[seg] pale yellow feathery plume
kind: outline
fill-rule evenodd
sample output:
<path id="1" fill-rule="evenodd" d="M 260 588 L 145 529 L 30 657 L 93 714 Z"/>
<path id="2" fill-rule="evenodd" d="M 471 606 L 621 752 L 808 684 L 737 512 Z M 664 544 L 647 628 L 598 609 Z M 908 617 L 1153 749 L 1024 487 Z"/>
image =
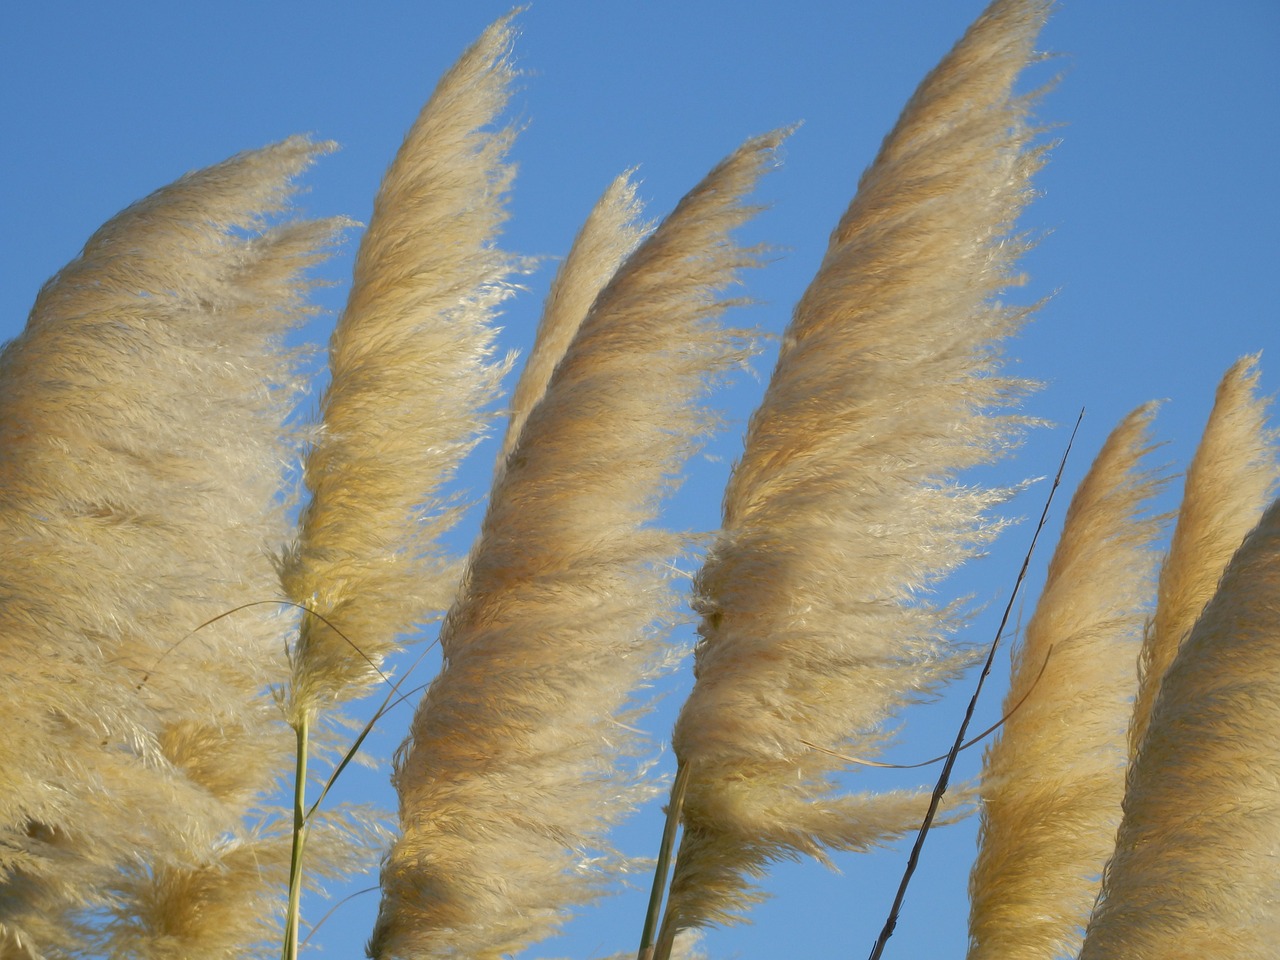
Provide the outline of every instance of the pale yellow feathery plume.
<path id="1" fill-rule="evenodd" d="M 639 739 L 631 728 L 637 690 L 668 655 L 662 636 L 676 604 L 669 564 L 683 540 L 652 526 L 657 507 L 711 419 L 698 402 L 709 380 L 742 360 L 743 344 L 714 321 L 730 302 L 716 296 L 758 257 L 728 238 L 754 211 L 741 201 L 773 158 L 780 134 L 752 139 L 713 170 L 633 253 L 598 296 L 527 420 L 496 486 L 458 598 L 440 634 L 446 666 L 422 700 L 395 767 L 402 833 L 382 871 L 383 904 L 369 953 L 376 958 L 441 957 L 500 958 L 554 932 L 572 908 L 599 895 L 611 877 L 608 827 L 650 792 L 634 761 Z"/>
<path id="2" fill-rule="evenodd" d="M 1130 756 L 1136 755 L 1163 675 L 1215 588 L 1226 564 L 1267 505 L 1277 479 L 1277 457 L 1273 433 L 1265 427 L 1267 400 L 1257 396 L 1257 356 L 1242 358 L 1229 369 L 1218 386 L 1214 407 L 1186 476 L 1183 499 L 1167 557 L 1161 569 L 1156 610 L 1149 624 L 1139 663 L 1139 684 L 1130 730 Z"/>
<path id="3" fill-rule="evenodd" d="M 275 783 L 290 740 L 265 690 L 287 674 L 281 643 L 290 622 L 266 606 L 200 625 L 242 604 L 278 595 L 271 555 L 288 536 L 280 484 L 297 447 L 282 428 L 301 387 L 282 335 L 308 315 L 304 274 L 330 242 L 339 222 L 273 222 L 290 195 L 289 181 L 327 147 L 297 137 L 188 175 L 121 212 L 91 238 L 80 255 L 42 288 L 25 329 L 0 358 L 0 660 L 0 720 L 0 939 L 33 955 L 90 949 L 85 921 L 110 915 L 102 941 L 110 951 L 125 937 L 131 956 L 223 956 L 259 940 L 271 920 L 266 887 L 244 851 L 260 843 L 241 824 Z M 222 909 L 207 916 L 221 930 L 213 943 L 151 921 L 163 875 L 219 885 Z M 178 898 L 165 909 L 179 927 L 204 907 Z"/>
<path id="4" fill-rule="evenodd" d="M 515 133 L 511 128 L 489 129 L 506 104 L 514 71 L 508 57 L 513 31 L 510 14 L 493 24 L 441 79 L 386 174 L 359 249 L 348 303 L 333 335 L 330 350 L 331 383 L 321 404 L 322 432 L 307 457 L 305 479 L 312 496 L 301 521 L 298 542 L 283 560 L 282 578 L 288 597 L 320 615 L 306 618 L 294 661 L 291 713 L 296 716 L 335 700 L 356 696 L 378 676 L 375 668 L 403 634 L 447 608 L 457 570 L 444 560 L 435 541 L 456 520 L 457 510 L 441 490 L 487 425 L 507 363 L 494 359 L 494 307 L 508 296 L 513 259 L 494 246 L 494 238 L 507 215 L 504 203 L 515 168 L 503 161 Z"/>
<path id="5" fill-rule="evenodd" d="M 547 383 L 598 294 L 648 230 L 639 221 L 642 208 L 636 197 L 636 187 L 625 172 L 612 182 L 593 208 L 578 233 L 550 288 L 534 344 L 525 362 L 511 399 L 508 425 L 498 462 L 500 468 L 516 444 L 525 421 L 546 390 Z"/>
<path id="6" fill-rule="evenodd" d="M 1146 733 L 1129 770 L 1122 820 L 1099 900 L 1087 929 L 1079 960 L 1191 960 L 1262 960 L 1275 957 L 1280 938 L 1280 789 L 1280 618 L 1280 504 L 1273 503 L 1227 565 L 1217 589 L 1181 646 L 1161 681 Z"/>
<path id="7" fill-rule="evenodd" d="M 916 91 L 835 231 L 821 269 L 795 310 L 768 390 L 748 429 L 744 453 L 725 492 L 723 528 L 696 582 L 696 602 L 702 614 L 694 689 L 677 722 L 673 741 L 679 762 L 690 767 L 684 826 L 658 955 L 680 928 L 736 920 L 758 896 L 749 883 L 772 860 L 835 849 L 862 849 L 917 823 L 926 805 L 912 794 L 845 795 L 833 778 L 842 765 L 831 752 L 865 757 L 879 749 L 893 713 L 955 676 L 969 658 L 946 643 L 954 617 L 920 597 L 995 533 L 983 515 L 1002 493 L 957 486 L 958 472 L 996 457 L 1021 422 L 990 409 L 1011 404 L 1024 385 L 999 373 L 998 342 L 1018 329 L 1027 312 L 992 302 L 1000 290 L 1017 282 L 1011 266 L 1024 245 L 1008 233 L 1029 195 L 1041 153 L 1028 147 L 1027 100 L 1011 93 L 1049 6 L 1040 0 L 997 0 Z"/>
<path id="8" fill-rule="evenodd" d="M 1133 670 L 1141 640 L 1157 559 L 1153 542 L 1160 532 L 1161 518 L 1142 513 L 1164 481 L 1159 474 L 1142 468 L 1155 406 L 1149 404 L 1128 415 L 1112 433 L 1073 497 L 1035 612 L 1016 651 L 1000 737 L 986 752 L 981 785 L 982 819 L 979 852 L 970 880 L 969 960 L 1049 960 L 1076 954 L 1118 823 L 1127 757 L 1125 739 L 1134 685 Z"/>

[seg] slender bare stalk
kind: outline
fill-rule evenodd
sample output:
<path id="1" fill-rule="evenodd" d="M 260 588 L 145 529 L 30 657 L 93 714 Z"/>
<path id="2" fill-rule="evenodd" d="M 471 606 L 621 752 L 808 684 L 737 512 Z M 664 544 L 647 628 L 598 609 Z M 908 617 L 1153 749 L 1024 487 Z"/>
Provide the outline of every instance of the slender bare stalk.
<path id="1" fill-rule="evenodd" d="M 712 420 L 697 402 L 709 381 L 742 359 L 743 344 L 714 321 L 730 302 L 717 295 L 758 258 L 728 238 L 754 211 L 741 201 L 773 157 L 779 134 L 751 140 L 714 169 L 634 252 L 599 294 L 528 418 L 495 488 L 457 600 L 440 634 L 446 665 L 421 702 L 395 768 L 402 834 L 382 868 L 383 903 L 370 951 L 378 957 L 502 957 L 556 930 L 570 908 L 600 895 L 617 865 L 605 835 L 611 824 L 652 791 L 633 760 L 640 743 L 631 728 L 637 690 L 669 656 L 662 639 L 676 604 L 669 561 L 681 548 L 683 539 L 652 526 L 659 502 Z"/>
<path id="2" fill-rule="evenodd" d="M 280 339 L 308 314 L 304 273 L 332 239 L 337 222 L 270 222 L 287 204 L 289 181 L 327 147 L 296 138 L 188 175 L 123 211 L 97 231 L 78 257 L 41 289 L 24 333 L 7 348 L 0 365 L 0 629 L 4 635 L 0 712 L 11 730 L 0 742 L 0 921 L 7 938 L 38 954 L 98 949 L 139 957 L 212 957 L 248 949 L 270 930 L 270 869 L 282 838 L 257 834 L 243 822 L 277 780 L 289 736 L 264 691 L 285 676 L 281 639 L 291 623 L 265 607 L 188 634 L 192 627 L 244 602 L 276 593 L 270 554 L 286 537 L 281 471 L 296 449 L 282 427 L 300 390 L 293 359 Z M 105 931 L 98 941 L 80 921 L 89 916 Z"/>
<path id="3" fill-rule="evenodd" d="M 1130 729 L 1130 756 L 1136 755 L 1164 674 L 1189 631 L 1216 588 L 1226 564 L 1269 501 L 1277 479 L 1277 457 L 1273 433 L 1265 427 L 1267 400 L 1257 397 L 1257 357 L 1245 357 L 1235 363 L 1222 378 L 1206 429 L 1187 472 L 1182 503 L 1167 557 L 1161 569 L 1156 611 L 1147 628 L 1139 664 L 1139 686 Z"/>
<path id="4" fill-rule="evenodd" d="M 295 764 L 292 837 L 289 877 L 289 886 L 282 951 L 283 960 L 296 960 L 299 944 L 300 909 L 304 875 L 303 868 L 303 858 L 306 836 L 306 792 L 310 726 L 308 716 L 304 714 L 296 724 Z"/>
<path id="5" fill-rule="evenodd" d="M 1140 466 L 1150 448 L 1149 430 L 1155 407 L 1149 404 L 1129 414 L 1111 434 L 1073 498 L 1041 595 L 1015 656 L 1005 710 L 1008 716 L 997 741 L 986 752 L 981 788 L 982 818 L 979 854 L 970 878 L 970 958 L 1048 959 L 1075 954 L 1119 820 L 1126 762 L 1125 738 L 1133 690 L 1133 666 L 1139 649 L 1156 562 L 1153 541 L 1160 533 L 1160 519 L 1142 513 L 1162 482 L 1158 475 Z"/>
<path id="6" fill-rule="evenodd" d="M 696 603 L 702 615 L 694 690 L 680 714 L 673 741 L 679 759 L 691 765 L 683 831 L 662 938 L 688 927 L 736 921 L 759 894 L 750 883 L 773 860 L 802 853 L 823 859 L 827 849 L 863 849 L 919 823 L 927 800 L 915 793 L 847 795 L 838 787 L 833 752 L 869 757 L 883 745 L 885 723 L 899 710 L 955 676 L 971 658 L 948 643 L 954 613 L 920 597 L 996 532 L 984 514 L 1003 494 L 957 486 L 958 472 L 996 457 L 1022 421 L 991 410 L 1010 404 L 1024 385 L 999 373 L 998 343 L 1016 330 L 1027 313 L 992 302 L 998 291 L 1018 281 L 1011 268 L 1023 244 L 1007 236 L 1030 191 L 1030 176 L 1042 161 L 1024 121 L 1028 103 L 1011 92 L 1048 7 L 1038 0 L 1001 0 L 990 7 L 915 93 L 834 233 L 825 260 L 795 312 L 764 400 L 750 423 L 744 452 L 725 494 L 724 526 L 696 583 Z"/>
<path id="7" fill-rule="evenodd" d="M 1080 959 L 1251 960 L 1273 957 L 1280 938 L 1280 870 L 1274 853 L 1280 843 L 1280 753 L 1276 736 L 1280 721 L 1280 504 L 1273 503 L 1228 564 L 1217 589 L 1164 673 L 1146 732 L 1130 770 L 1115 851 L 1104 877 L 1102 895 L 1090 919 Z"/>

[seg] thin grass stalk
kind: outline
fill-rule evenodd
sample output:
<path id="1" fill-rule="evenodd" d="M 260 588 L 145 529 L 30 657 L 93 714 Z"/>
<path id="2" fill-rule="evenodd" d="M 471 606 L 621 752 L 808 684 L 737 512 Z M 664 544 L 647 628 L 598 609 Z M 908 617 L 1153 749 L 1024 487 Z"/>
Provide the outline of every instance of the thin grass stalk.
<path id="1" fill-rule="evenodd" d="M 837 781 L 843 766 L 832 755 L 875 756 L 895 713 L 957 677 L 973 656 L 949 641 L 959 611 L 929 603 L 928 592 L 998 532 L 987 513 L 1006 493 L 959 486 L 960 472 L 996 458 L 1013 442 L 1026 421 L 1005 412 L 1028 385 L 1000 373 L 1000 342 L 1015 332 L 1029 313 L 997 303 L 999 292 L 1019 282 L 1012 265 L 1025 244 L 1011 233 L 1042 159 L 1026 117 L 1031 101 L 1012 91 L 1049 6 L 1039 0 L 1002 0 L 992 4 L 914 94 L 834 232 L 823 264 L 795 310 L 765 397 L 749 425 L 743 454 L 725 492 L 723 527 L 695 583 L 695 605 L 701 618 L 694 687 L 672 736 L 677 758 L 693 764 L 680 847 L 663 924 L 677 929 L 740 921 L 761 894 L 752 882 L 772 861 L 804 854 L 825 862 L 828 850 L 863 850 L 918 825 L 928 799 L 923 793 L 847 794 Z"/>
<path id="2" fill-rule="evenodd" d="M 295 725 L 295 764 L 291 853 L 288 878 L 288 892 L 282 948 L 282 960 L 296 960 L 297 952 L 306 941 L 299 942 L 302 894 L 305 887 L 305 874 L 303 860 L 308 830 L 329 791 L 359 751 L 368 736 L 398 695 L 401 686 L 426 654 L 425 649 L 410 668 L 394 683 L 384 676 L 383 680 L 391 687 L 383 701 L 330 772 L 316 799 L 308 807 L 306 799 L 307 770 L 309 762 L 310 733 L 313 716 L 305 712 Z M 308 612 L 309 617 L 319 615 Z"/>
<path id="3" fill-rule="evenodd" d="M 1038 673 L 1021 699 L 1008 708 L 1001 718 L 960 745 L 959 753 L 983 742 L 988 736 L 997 731 L 1019 710 L 1042 677 L 1051 659 L 1052 651 L 1051 646 L 1046 652 Z M 950 749 L 945 753 L 926 760 L 909 763 L 887 763 L 840 755 L 836 757 L 847 763 L 881 769 L 895 769 L 900 770 L 917 769 L 945 761 L 951 753 Z M 1019 590 L 1015 586 L 1015 594 Z"/>
<path id="4" fill-rule="evenodd" d="M 395 682 L 380 705 L 330 772 L 316 799 L 308 807 L 306 799 L 306 784 L 309 748 L 310 717 L 304 715 L 296 731 L 294 797 L 291 858 L 289 872 L 289 887 L 282 952 L 283 960 L 296 960 L 297 951 L 305 945 L 319 926 L 343 903 L 351 897 L 345 898 L 328 911 L 302 941 L 298 940 L 301 915 L 301 897 L 305 884 L 303 857 L 308 829 L 330 790 L 359 751 L 368 736 L 390 707 L 398 703 L 399 688 L 426 654 L 425 649 L 416 662 Z M 361 892 L 374 892 L 377 886 Z"/>
<path id="5" fill-rule="evenodd" d="M 310 941 L 336 912 L 352 900 L 364 895 L 377 892 L 379 888 L 375 885 L 361 889 L 344 897 L 333 904 L 329 909 L 309 930 L 306 937 L 302 938 L 299 944 L 299 949 L 305 948 Z"/>
<path id="6" fill-rule="evenodd" d="M 329 773 L 318 795 L 306 812 L 306 819 L 310 820 L 315 814 L 334 785 L 359 752 L 365 740 L 389 710 L 403 702 L 415 692 L 425 688 L 425 684 L 402 694 L 399 689 L 435 645 L 431 644 L 421 651 L 416 659 L 394 684 L 387 680 L 390 688 L 384 699 Z"/>
<path id="7" fill-rule="evenodd" d="M 293 794 L 293 818 L 288 897 L 286 909 L 282 960 L 296 960 L 297 955 L 302 892 L 304 883 L 303 864 L 306 822 L 306 790 L 309 747 L 310 715 L 304 713 L 298 720 L 295 728 L 296 738 L 294 787 Z"/>

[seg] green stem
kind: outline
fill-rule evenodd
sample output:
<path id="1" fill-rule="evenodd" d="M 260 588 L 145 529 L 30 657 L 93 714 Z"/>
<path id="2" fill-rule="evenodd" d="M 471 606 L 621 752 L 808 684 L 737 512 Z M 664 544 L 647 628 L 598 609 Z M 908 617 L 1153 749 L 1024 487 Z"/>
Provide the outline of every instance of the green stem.
<path id="1" fill-rule="evenodd" d="M 303 710 L 294 729 L 297 737 L 292 848 L 290 868 L 288 905 L 285 921 L 285 929 L 282 960 L 296 960 L 298 951 L 298 938 L 303 871 L 302 860 L 305 841 L 306 809 L 305 802 L 309 738 L 310 712 Z"/>
<path id="2" fill-rule="evenodd" d="M 654 875 L 654 879 L 645 919 L 637 960 L 655 960 L 655 939 L 670 867 L 671 856 L 682 809 L 689 776 L 689 765 L 682 760 L 678 765 L 666 813 L 666 818 Z M 671 948 L 668 942 L 662 956 L 668 956 Z"/>

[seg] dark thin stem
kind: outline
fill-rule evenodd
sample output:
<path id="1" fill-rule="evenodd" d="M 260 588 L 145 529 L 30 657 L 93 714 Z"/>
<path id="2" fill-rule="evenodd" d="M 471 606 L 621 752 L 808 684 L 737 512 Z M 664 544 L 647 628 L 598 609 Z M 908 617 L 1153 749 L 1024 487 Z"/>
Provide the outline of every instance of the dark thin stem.
<path id="1" fill-rule="evenodd" d="M 1045 525 L 1054 495 L 1060 484 L 1067 460 L 1084 414 L 1082 409 L 1074 427 L 1054 478 L 1040 518 L 1027 551 L 974 691 L 959 729 L 953 746 L 947 757 L 932 795 L 928 809 L 911 850 L 905 870 L 886 921 L 867 960 L 880 960 L 888 941 L 895 929 L 908 886 L 917 866 L 925 839 L 932 825 L 942 798 L 946 791 L 955 762 L 963 744 L 981 692 L 992 667 L 996 651 L 1027 573 L 1039 536 Z"/>

